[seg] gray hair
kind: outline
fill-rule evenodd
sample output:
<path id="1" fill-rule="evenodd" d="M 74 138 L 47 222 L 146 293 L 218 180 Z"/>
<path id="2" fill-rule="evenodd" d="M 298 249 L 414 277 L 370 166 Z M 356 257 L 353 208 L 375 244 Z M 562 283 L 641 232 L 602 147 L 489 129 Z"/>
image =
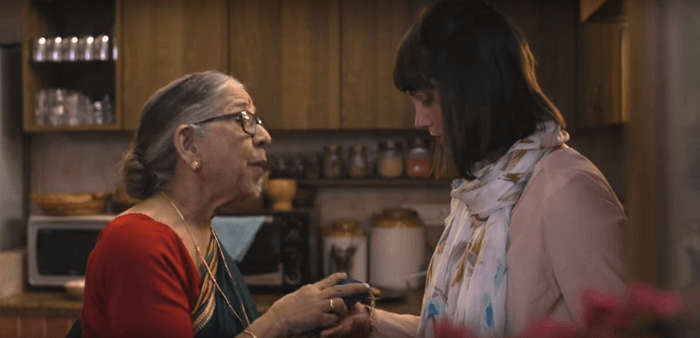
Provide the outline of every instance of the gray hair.
<path id="1" fill-rule="evenodd" d="M 233 104 L 234 96 L 226 89 L 231 85 L 241 85 L 239 81 L 228 75 L 215 71 L 207 71 L 186 75 L 170 83 L 153 94 L 143 107 L 137 131 L 124 157 L 121 169 L 124 187 L 131 197 L 145 199 L 160 191 L 171 179 L 175 171 L 178 155 L 173 143 L 173 133 L 180 124 L 190 124 L 214 116 L 221 110 Z"/>

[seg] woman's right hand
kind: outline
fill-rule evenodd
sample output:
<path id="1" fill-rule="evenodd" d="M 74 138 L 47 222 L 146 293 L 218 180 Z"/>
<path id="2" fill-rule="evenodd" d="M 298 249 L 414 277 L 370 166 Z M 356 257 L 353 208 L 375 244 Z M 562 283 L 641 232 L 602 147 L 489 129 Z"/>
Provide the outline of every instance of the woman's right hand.
<path id="1" fill-rule="evenodd" d="M 369 292 L 369 285 L 362 283 L 350 283 L 342 285 L 336 285 L 347 277 L 346 273 L 335 273 L 313 284 L 306 285 L 294 292 L 286 295 L 271 305 L 268 311 L 284 329 L 283 336 L 302 333 L 320 327 L 328 327 L 334 325 L 348 314 L 348 310 L 341 297 L 347 295 Z"/>

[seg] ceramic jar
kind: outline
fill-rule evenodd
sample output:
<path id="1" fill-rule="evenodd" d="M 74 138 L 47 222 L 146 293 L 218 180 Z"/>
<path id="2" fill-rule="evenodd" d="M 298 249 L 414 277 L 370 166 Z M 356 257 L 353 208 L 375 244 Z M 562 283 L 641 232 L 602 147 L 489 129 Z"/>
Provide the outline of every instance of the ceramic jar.
<path id="1" fill-rule="evenodd" d="M 324 275 L 328 275 L 332 273 L 341 271 L 347 273 L 349 277 L 358 280 L 367 281 L 367 239 L 362 229 L 354 219 L 340 219 L 335 221 L 332 227 L 325 232 L 323 240 Z"/>
<path id="2" fill-rule="evenodd" d="M 426 255 L 425 226 L 414 210 L 402 208 L 390 208 L 383 210 L 381 214 L 373 217 L 370 244 L 370 284 L 383 288 L 393 290 L 403 290 L 417 288 L 424 281 L 424 277 L 421 273 L 424 269 Z"/>

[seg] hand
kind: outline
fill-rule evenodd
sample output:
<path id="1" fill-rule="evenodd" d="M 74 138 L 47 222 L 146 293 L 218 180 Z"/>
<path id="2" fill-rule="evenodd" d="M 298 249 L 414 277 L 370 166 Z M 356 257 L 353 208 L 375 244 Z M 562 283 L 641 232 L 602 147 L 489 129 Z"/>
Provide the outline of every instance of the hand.
<path id="1" fill-rule="evenodd" d="M 349 311 L 349 315 L 343 319 L 334 327 L 328 329 L 321 332 L 321 336 L 356 337 L 366 337 L 370 334 L 371 330 L 370 313 L 364 304 L 356 303 L 353 308 Z"/>
<path id="2" fill-rule="evenodd" d="M 316 283 L 303 286 L 295 292 L 288 294 L 274 303 L 267 312 L 276 317 L 277 322 L 281 323 L 284 329 L 284 335 L 301 333 L 315 328 L 332 326 L 349 313 L 341 297 L 346 295 L 369 292 L 368 284 L 361 283 L 351 283 L 343 285 L 335 285 L 348 277 L 345 273 L 335 273 Z"/>

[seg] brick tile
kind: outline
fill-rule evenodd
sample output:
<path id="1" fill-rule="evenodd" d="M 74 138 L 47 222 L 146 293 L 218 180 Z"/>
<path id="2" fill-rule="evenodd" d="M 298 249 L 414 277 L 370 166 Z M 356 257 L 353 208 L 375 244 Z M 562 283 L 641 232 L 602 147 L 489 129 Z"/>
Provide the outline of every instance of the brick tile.
<path id="1" fill-rule="evenodd" d="M 45 338 L 46 324 L 45 317 L 20 317 L 20 336 L 24 338 Z"/>
<path id="2" fill-rule="evenodd" d="M 0 316 L 0 338 L 14 338 L 19 336 L 17 331 L 18 325 L 18 318 L 15 316 Z"/>

